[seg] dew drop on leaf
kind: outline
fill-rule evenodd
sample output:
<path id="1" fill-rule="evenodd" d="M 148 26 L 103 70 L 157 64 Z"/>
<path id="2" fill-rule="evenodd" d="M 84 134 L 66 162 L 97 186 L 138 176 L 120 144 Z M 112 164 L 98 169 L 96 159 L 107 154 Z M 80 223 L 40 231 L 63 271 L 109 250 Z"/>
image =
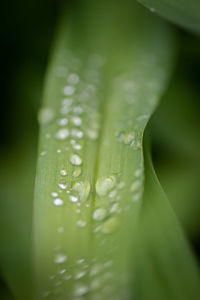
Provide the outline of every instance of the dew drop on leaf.
<path id="1" fill-rule="evenodd" d="M 93 219 L 97 221 L 99 221 L 103 220 L 106 216 L 107 212 L 105 208 L 98 208 L 94 210 L 93 215 Z"/>
<path id="2" fill-rule="evenodd" d="M 62 140 L 66 139 L 69 135 L 69 130 L 66 128 L 61 128 L 63 129 L 59 129 L 56 133 L 55 138 L 56 136 L 56 139 Z"/>
<path id="3" fill-rule="evenodd" d="M 76 154 L 72 154 L 70 158 L 70 161 L 72 165 L 81 165 L 82 164 L 82 160 L 80 156 Z"/>
<path id="4" fill-rule="evenodd" d="M 96 185 L 96 189 L 97 195 L 101 197 L 102 196 L 106 196 L 108 193 L 109 192 L 114 188 L 116 184 L 116 180 L 115 176 L 112 175 L 107 177 L 102 177 L 97 180 Z"/>
<path id="5" fill-rule="evenodd" d="M 38 119 L 39 123 L 43 125 L 43 124 L 47 124 L 53 120 L 54 116 L 55 115 L 53 110 L 51 108 L 45 107 L 43 109 L 42 107 L 39 111 L 38 115 Z"/>
<path id="6" fill-rule="evenodd" d="M 110 218 L 106 220 L 102 226 L 101 231 L 102 233 L 106 234 L 110 234 L 114 232 L 115 232 L 119 225 L 119 222 L 117 218 L 115 217 L 110 217 Z"/>
<path id="7" fill-rule="evenodd" d="M 59 264 L 63 263 L 67 261 L 67 256 L 63 253 L 59 253 L 55 255 L 54 259 L 54 263 Z"/>
<path id="8" fill-rule="evenodd" d="M 53 200 L 53 204 L 56 206 L 62 206 L 64 203 L 62 199 L 60 198 L 56 198 Z"/>

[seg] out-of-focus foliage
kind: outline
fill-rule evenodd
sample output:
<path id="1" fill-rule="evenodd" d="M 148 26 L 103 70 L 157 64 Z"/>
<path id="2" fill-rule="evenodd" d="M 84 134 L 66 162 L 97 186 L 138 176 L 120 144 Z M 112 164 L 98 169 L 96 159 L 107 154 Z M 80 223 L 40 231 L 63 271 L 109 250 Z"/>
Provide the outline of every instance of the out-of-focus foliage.
<path id="1" fill-rule="evenodd" d="M 152 134 L 154 145 L 154 160 L 156 169 L 159 178 L 175 211 L 186 229 L 198 242 L 198 238 L 200 230 L 199 207 L 200 192 L 199 188 L 200 166 L 200 140 L 199 136 L 200 128 L 199 116 L 200 106 L 199 99 L 200 89 L 199 85 L 200 49 L 200 43 L 199 39 L 188 35 L 183 35 L 182 40 L 182 48 L 178 66 L 172 82 L 169 89 L 154 116 L 151 122 L 152 128 Z"/>
<path id="2" fill-rule="evenodd" d="M 153 12 L 157 13 L 161 16 L 185 28 L 199 33 L 200 31 L 200 1 L 198 0 L 138 0 L 138 2 L 139 2 L 147 7 Z"/>

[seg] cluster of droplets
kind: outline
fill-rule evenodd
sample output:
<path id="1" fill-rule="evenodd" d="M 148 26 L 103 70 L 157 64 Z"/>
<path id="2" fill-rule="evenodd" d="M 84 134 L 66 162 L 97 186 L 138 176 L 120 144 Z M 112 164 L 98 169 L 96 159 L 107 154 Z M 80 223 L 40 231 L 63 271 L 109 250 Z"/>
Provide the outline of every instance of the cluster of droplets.
<path id="1" fill-rule="evenodd" d="M 131 208 L 130 204 L 123 206 L 121 197 L 122 191 L 126 188 L 126 196 L 131 200 L 131 204 L 139 201 L 142 195 L 143 171 L 142 167 L 136 169 L 133 180 L 130 184 L 120 181 L 120 176 L 115 174 L 99 177 L 96 181 L 95 186 L 91 188 L 91 183 L 87 180 L 81 180 L 82 167 L 84 163 L 82 155 L 86 138 L 91 142 L 98 139 L 100 123 L 98 92 L 100 88 L 100 70 L 103 65 L 104 60 L 101 56 L 94 54 L 87 59 L 87 65 L 82 72 L 80 60 L 76 57 L 71 58 L 72 65 L 59 67 L 56 73 L 57 77 L 62 79 L 64 83 L 61 90 L 61 99 L 59 109 L 59 118 L 56 118 L 55 110 L 48 107 L 42 108 L 39 114 L 39 121 L 44 127 L 44 133 L 47 143 L 51 138 L 55 139 L 58 146 L 56 153 L 68 152 L 70 171 L 65 166 L 59 170 L 59 180 L 56 190 L 51 193 L 51 203 L 55 207 L 64 207 L 70 205 L 76 206 L 76 213 L 81 214 L 81 207 L 89 207 L 88 199 L 92 188 L 96 193 L 96 203 L 92 213 L 92 230 L 97 240 L 97 247 L 104 247 L 106 243 L 112 244 L 112 237 L 119 227 L 121 215 Z M 49 280 L 54 280 L 57 293 L 62 293 L 61 284 L 66 281 L 73 281 L 71 288 L 71 299 L 83 299 L 91 290 L 93 299 L 102 299 L 102 296 L 108 299 L 122 299 L 121 294 L 118 298 L 109 281 L 122 280 L 110 271 L 115 261 L 111 259 L 115 250 L 114 246 L 107 255 L 107 261 L 102 262 L 102 258 L 95 258 L 91 264 L 83 258 L 76 262 L 77 267 L 70 273 L 67 268 L 68 256 L 61 248 L 56 251 L 53 262 L 60 267 L 57 273 L 50 276 Z M 149 106 L 155 106 L 154 92 L 157 88 L 153 81 L 148 84 L 150 99 L 147 105 L 142 107 L 140 102 L 144 100 L 137 96 L 141 94 L 141 84 L 137 83 L 138 69 L 136 68 L 135 74 L 130 73 L 125 77 L 121 75 L 114 79 L 114 96 L 121 97 L 126 108 L 122 118 L 115 125 L 115 134 L 117 141 L 134 150 L 141 150 L 142 132 L 149 116 Z M 87 221 L 82 218 L 78 218 L 76 224 L 78 230 L 83 230 L 87 225 Z M 57 234 L 63 234 L 66 230 L 61 224 L 57 229 Z M 54 133 L 49 132 L 48 124 L 54 124 Z M 48 147 L 44 148 L 40 154 L 45 157 Z M 48 297 L 53 291 L 46 291 L 42 297 Z M 66 180 L 73 177 L 73 182 Z M 133 79 L 137 82 L 133 85 Z"/>
<path id="2" fill-rule="evenodd" d="M 97 54 L 92 54 L 81 57 L 81 55 L 75 56 L 69 49 L 66 54 L 68 58 L 67 62 L 62 60 L 61 61 L 61 66 L 57 68 L 56 73 L 57 80 L 61 80 L 62 86 L 60 93 L 60 105 L 55 108 L 45 106 L 41 108 L 38 115 L 38 119 L 42 127 L 42 132 L 46 140 L 43 144 L 43 149 L 40 154 L 43 156 L 47 155 L 51 137 L 57 141 L 57 146 L 56 153 L 61 153 L 67 151 L 71 151 L 70 163 L 76 166 L 82 164 L 82 158 L 80 153 L 84 145 L 83 137 L 92 141 L 97 140 L 99 136 L 100 122 L 99 108 L 100 100 L 98 95 L 101 88 L 101 80 L 104 63 L 104 57 Z M 84 65 L 80 63 L 84 61 Z"/>

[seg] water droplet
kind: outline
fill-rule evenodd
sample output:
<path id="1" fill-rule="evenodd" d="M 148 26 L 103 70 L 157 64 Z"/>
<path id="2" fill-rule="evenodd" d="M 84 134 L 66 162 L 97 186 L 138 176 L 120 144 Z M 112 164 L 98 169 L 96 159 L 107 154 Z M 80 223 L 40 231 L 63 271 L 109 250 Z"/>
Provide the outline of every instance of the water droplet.
<path id="1" fill-rule="evenodd" d="M 94 220 L 99 221 L 103 220 L 106 216 L 107 212 L 105 208 L 97 208 L 93 213 L 93 218 Z"/>
<path id="2" fill-rule="evenodd" d="M 105 221 L 101 229 L 101 232 L 105 234 L 110 234 L 114 232 L 115 232 L 119 225 L 119 222 L 117 218 L 115 217 L 111 217 Z"/>
<path id="3" fill-rule="evenodd" d="M 73 108 L 73 112 L 76 114 L 82 114 L 83 112 L 83 111 L 82 107 L 78 106 L 77 106 Z"/>
<path id="4" fill-rule="evenodd" d="M 72 175 L 74 176 L 72 177 L 79 177 L 81 174 L 81 168 L 77 167 L 79 168 L 77 168 L 74 170 Z"/>
<path id="5" fill-rule="evenodd" d="M 78 198 L 74 195 L 70 195 L 69 198 L 71 202 L 77 202 L 78 200 Z"/>
<path id="6" fill-rule="evenodd" d="M 47 151 L 42 151 L 40 154 L 41 156 L 45 156 L 47 153 Z"/>
<path id="7" fill-rule="evenodd" d="M 86 226 L 86 222 L 82 220 L 78 220 L 77 222 L 77 226 L 81 228 L 84 228 Z"/>
<path id="8" fill-rule="evenodd" d="M 155 8 L 149 8 L 150 11 L 154 13 L 156 11 Z"/>
<path id="9" fill-rule="evenodd" d="M 80 126 L 82 123 L 82 122 L 81 118 L 77 116 L 74 116 L 71 118 L 74 125 L 76 126 Z"/>
<path id="10" fill-rule="evenodd" d="M 63 118 L 58 120 L 58 123 L 60 126 L 64 126 L 68 124 L 68 119 L 67 118 Z"/>
<path id="11" fill-rule="evenodd" d="M 52 136 L 51 135 L 50 133 L 46 133 L 45 136 L 46 139 L 48 139 Z"/>
<path id="12" fill-rule="evenodd" d="M 75 182 L 72 189 L 77 192 L 80 200 L 82 201 L 86 201 L 88 199 L 90 191 L 90 185 L 89 181 L 85 180 L 87 181 L 83 181 Z"/>
<path id="13" fill-rule="evenodd" d="M 137 169 L 135 172 L 135 176 L 138 177 L 140 177 L 142 174 L 142 169 Z"/>
<path id="14" fill-rule="evenodd" d="M 69 86 L 65 86 L 63 91 L 66 96 L 69 96 L 74 94 L 75 90 L 76 89 L 72 86 L 71 86 L 67 85 Z"/>
<path id="15" fill-rule="evenodd" d="M 56 198 L 53 200 L 53 204 L 56 206 L 62 206 L 64 203 L 62 199 L 60 198 Z"/>
<path id="16" fill-rule="evenodd" d="M 117 213 L 119 210 L 119 203 L 114 203 L 111 208 L 110 211 L 110 213 Z"/>
<path id="17" fill-rule="evenodd" d="M 113 190 L 109 193 L 109 197 L 111 198 L 115 198 L 117 195 L 117 190 L 115 189 Z"/>
<path id="18" fill-rule="evenodd" d="M 64 169 L 63 168 L 60 172 L 60 173 L 62 176 L 66 176 L 67 175 L 67 171 Z"/>
<path id="19" fill-rule="evenodd" d="M 54 116 L 55 115 L 53 110 L 51 108 L 45 107 L 43 109 L 42 107 L 39 111 L 38 116 L 38 120 L 40 124 L 47 124 L 53 120 Z"/>
<path id="20" fill-rule="evenodd" d="M 81 139 L 83 136 L 84 135 L 82 131 L 75 128 L 71 130 L 71 136 L 74 137 Z"/>
<path id="21" fill-rule="evenodd" d="M 113 265 L 113 261 L 108 261 L 106 262 L 105 262 L 103 266 L 105 267 L 103 268 L 108 268 L 112 266 Z"/>
<path id="22" fill-rule="evenodd" d="M 69 135 L 69 130 L 66 128 L 61 128 L 63 129 L 59 129 L 56 133 L 55 137 L 58 139 L 62 140 L 66 139 Z"/>
<path id="23" fill-rule="evenodd" d="M 67 184 L 63 183 L 59 183 L 58 186 L 63 190 L 67 188 Z"/>
<path id="24" fill-rule="evenodd" d="M 85 260 L 84 258 L 81 258 L 77 260 L 76 263 L 79 264 L 83 263 Z"/>
<path id="25" fill-rule="evenodd" d="M 57 232 L 60 233 L 64 233 L 64 227 L 61 226 L 57 228 Z"/>
<path id="26" fill-rule="evenodd" d="M 73 102 L 71 98 L 64 98 L 62 102 L 62 106 L 68 107 L 71 106 L 72 102 Z"/>
<path id="27" fill-rule="evenodd" d="M 135 132 L 129 132 L 125 134 L 123 138 L 124 143 L 126 144 L 130 144 L 134 141 L 135 137 Z"/>
<path id="28" fill-rule="evenodd" d="M 97 195 L 101 197 L 102 196 L 104 196 L 115 187 L 116 183 L 116 179 L 115 176 L 112 175 L 107 177 L 102 177 L 97 180 L 96 185 L 96 189 Z"/>
<path id="29" fill-rule="evenodd" d="M 74 279 L 75 277 L 75 280 L 79 280 L 80 279 L 86 275 L 86 270 L 85 272 L 84 270 L 79 272 L 75 275 Z"/>
<path id="30" fill-rule="evenodd" d="M 116 136 L 118 137 L 118 141 L 121 142 L 123 141 L 125 133 L 124 135 L 124 132 L 116 132 Z"/>
<path id="31" fill-rule="evenodd" d="M 72 154 L 70 160 L 71 164 L 74 165 L 81 165 L 82 164 L 82 160 L 80 156 L 76 154 Z"/>
<path id="32" fill-rule="evenodd" d="M 134 150 L 138 150 L 142 149 L 142 142 L 138 141 L 134 141 L 134 139 L 131 143 L 131 145 L 130 145 L 133 149 Z"/>
<path id="33" fill-rule="evenodd" d="M 68 78 L 68 82 L 71 84 L 77 84 L 79 81 L 79 76 L 77 74 L 73 73 L 71 73 Z"/>
<path id="34" fill-rule="evenodd" d="M 64 276 L 64 278 L 62 279 L 66 280 L 70 280 L 72 277 L 73 276 L 69 274 L 69 275 Z"/>
<path id="35" fill-rule="evenodd" d="M 137 180 L 133 182 L 130 187 L 130 192 L 135 192 L 141 185 L 141 181 L 139 180 Z"/>
<path id="36" fill-rule="evenodd" d="M 124 182 L 120 182 L 117 187 L 119 189 L 123 189 L 125 187 L 125 183 Z"/>
<path id="37" fill-rule="evenodd" d="M 90 274 L 88 275 L 92 276 L 90 277 L 98 275 L 101 271 L 102 270 L 102 266 L 99 264 L 97 263 L 92 266 L 91 267 Z"/>
<path id="38" fill-rule="evenodd" d="M 86 133 L 87 137 L 93 140 L 96 140 L 97 139 L 99 134 L 97 130 L 91 129 L 87 129 Z"/>
<path id="39" fill-rule="evenodd" d="M 137 193 L 134 195 L 133 194 L 132 201 L 135 202 L 136 202 L 140 200 L 141 198 L 141 193 L 139 192 Z"/>
<path id="40" fill-rule="evenodd" d="M 91 280 L 90 284 L 90 288 L 91 290 L 95 290 L 99 288 L 100 288 L 101 284 L 101 282 L 99 278 L 93 278 L 95 279 Z M 93 300 L 100 300 L 101 298 L 99 294 L 96 295 L 94 294 Z"/>
<path id="41" fill-rule="evenodd" d="M 77 150 L 81 150 L 82 148 L 83 147 L 79 144 L 74 144 L 73 147 L 73 149 Z"/>
<path id="42" fill-rule="evenodd" d="M 44 298 L 48 297 L 51 293 L 51 291 L 45 291 L 42 296 Z"/>
<path id="43" fill-rule="evenodd" d="M 83 284 L 78 284 L 80 285 L 76 285 L 74 292 L 74 296 L 78 297 L 86 294 L 89 290 L 87 286 Z"/>
<path id="44" fill-rule="evenodd" d="M 57 197 L 58 195 L 58 193 L 56 192 L 52 192 L 51 195 L 53 197 Z"/>
<path id="45" fill-rule="evenodd" d="M 63 263 L 67 261 L 67 256 L 63 253 L 59 253 L 55 255 L 54 259 L 54 263 L 59 264 Z"/>
<path id="46" fill-rule="evenodd" d="M 58 274 L 64 274 L 66 271 L 66 269 L 62 269 L 58 271 Z"/>

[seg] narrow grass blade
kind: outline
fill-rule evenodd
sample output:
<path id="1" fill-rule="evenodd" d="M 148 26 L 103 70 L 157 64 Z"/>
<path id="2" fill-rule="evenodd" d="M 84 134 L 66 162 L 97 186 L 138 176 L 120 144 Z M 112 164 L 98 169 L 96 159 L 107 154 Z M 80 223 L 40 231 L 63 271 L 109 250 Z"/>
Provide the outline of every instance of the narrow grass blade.
<path id="1" fill-rule="evenodd" d="M 89 1 L 84 3 L 85 10 L 75 4 L 70 19 L 62 23 L 46 79 L 43 107 L 38 115 L 41 125 L 39 153 L 35 192 L 34 225 L 34 260 L 36 284 L 36 300 L 42 297 L 50 299 L 103 299 L 129 299 L 130 295 L 129 283 L 132 271 L 130 267 L 131 238 L 136 225 L 143 192 L 143 163 L 142 144 L 143 130 L 148 120 L 167 84 L 172 67 L 175 49 L 173 32 L 167 25 L 130 0 L 124 5 L 123 1 L 99 2 Z"/>

